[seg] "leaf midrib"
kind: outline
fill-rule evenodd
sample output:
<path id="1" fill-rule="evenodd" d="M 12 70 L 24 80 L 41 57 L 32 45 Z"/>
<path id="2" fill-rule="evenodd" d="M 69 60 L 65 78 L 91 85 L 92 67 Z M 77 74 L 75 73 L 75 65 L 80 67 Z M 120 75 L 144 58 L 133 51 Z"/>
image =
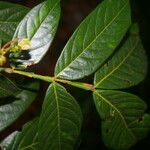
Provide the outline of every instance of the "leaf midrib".
<path id="1" fill-rule="evenodd" d="M 1 85 L 0 88 L 3 92 L 4 91 L 9 94 L 9 91 L 13 96 L 14 93 L 12 91 L 8 90 L 7 89 L 2 87 Z M 20 90 L 10 79 L 2 75 L 2 76 L 8 80 L 16 89 Z M 0 73 L 0 75 L 1 75 L 1 74 Z"/>
<path id="2" fill-rule="evenodd" d="M 58 129 L 58 140 L 59 144 L 58 147 L 59 145 L 59 150 L 61 149 L 60 135 L 61 134 L 60 123 L 60 115 L 59 106 L 59 102 L 57 94 L 56 86 L 54 82 L 53 86 L 55 97 L 56 103 L 57 115 L 57 119 L 58 125 L 57 123 Z"/>
<path id="3" fill-rule="evenodd" d="M 132 53 L 135 49 L 139 42 L 138 38 L 137 40 L 134 47 L 130 50 L 132 51 L 129 51 L 129 52 L 126 56 L 116 67 L 117 68 L 115 68 L 105 76 L 103 77 L 105 78 L 103 78 L 93 87 L 98 88 L 96 87 L 101 85 L 100 84 L 104 81 L 112 74 L 117 70 L 121 67 L 119 66 L 122 66 L 124 62 L 129 58 L 127 57 L 130 57 Z"/>
<path id="4" fill-rule="evenodd" d="M 132 135 L 132 136 L 136 141 L 136 137 L 135 136 L 128 127 L 128 126 L 123 116 L 120 111 L 119 111 L 117 107 L 116 107 L 111 103 L 104 97 L 100 94 L 99 93 L 98 91 L 93 92 L 102 99 L 103 99 L 103 101 L 107 103 L 109 105 L 117 112 L 118 112 L 119 115 L 124 124 L 125 128 L 129 131 L 130 135 Z"/>
<path id="5" fill-rule="evenodd" d="M 92 42 L 88 45 L 87 46 L 73 61 L 72 59 L 72 63 L 71 61 L 64 69 L 63 67 L 63 70 L 58 73 L 55 77 L 59 77 L 59 76 L 65 69 L 66 71 L 66 67 L 67 69 L 75 60 L 76 62 L 76 58 L 77 59 L 91 46 L 97 39 L 98 37 L 99 39 L 99 35 L 100 37 L 103 33 L 114 21 L 121 13 L 125 8 L 128 4 L 128 0 L 127 2 L 122 8 L 121 10 L 120 8 L 120 10 L 117 14 L 112 20 L 112 21 L 109 22 L 104 28 L 95 38 Z"/>
<path id="6" fill-rule="evenodd" d="M 34 37 L 34 36 L 38 31 L 40 27 L 46 19 L 48 16 L 53 10 L 59 2 L 59 0 L 55 3 L 55 4 L 49 12 L 48 10 L 48 12 L 45 17 L 46 18 L 43 18 L 42 22 L 41 22 L 34 33 L 30 39 L 31 41 Z M 41 9 L 43 6 L 43 5 L 39 8 Z M 46 5 L 46 2 L 43 4 Z"/>
<path id="7" fill-rule="evenodd" d="M 25 150 L 29 148 L 32 148 L 34 150 L 36 148 L 32 147 L 38 144 L 38 142 L 34 143 L 33 143 L 27 146 L 23 147 L 17 150 Z"/>

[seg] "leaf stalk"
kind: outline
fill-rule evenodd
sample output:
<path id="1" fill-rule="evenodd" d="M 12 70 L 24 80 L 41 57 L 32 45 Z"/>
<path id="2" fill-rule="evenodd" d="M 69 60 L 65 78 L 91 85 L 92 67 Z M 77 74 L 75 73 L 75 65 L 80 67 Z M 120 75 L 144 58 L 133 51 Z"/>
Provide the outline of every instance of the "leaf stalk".
<path id="1" fill-rule="evenodd" d="M 58 82 L 66 84 L 82 89 L 86 90 L 90 90 L 93 91 L 94 87 L 94 85 L 87 83 L 80 82 L 76 82 L 68 80 L 60 79 L 54 77 L 39 75 L 40 74 L 36 74 L 33 72 L 27 72 L 19 70 L 16 70 L 12 68 L 0 68 L 0 72 L 5 72 L 11 74 L 12 74 L 12 73 L 21 75 L 36 79 L 42 80 L 48 82 L 52 83 L 53 82 Z"/>

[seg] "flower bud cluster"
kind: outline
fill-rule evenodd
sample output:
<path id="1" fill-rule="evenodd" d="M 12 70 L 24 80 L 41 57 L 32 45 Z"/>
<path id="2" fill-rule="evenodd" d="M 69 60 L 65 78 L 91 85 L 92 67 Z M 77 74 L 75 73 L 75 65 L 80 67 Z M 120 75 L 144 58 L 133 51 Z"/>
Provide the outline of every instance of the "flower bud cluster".
<path id="1" fill-rule="evenodd" d="M 31 47 L 30 40 L 25 38 L 26 39 L 20 39 L 16 41 L 18 42 L 13 42 L 13 41 L 11 42 L 11 41 L 7 43 L 0 49 L 0 66 L 6 65 L 5 64 L 7 60 L 6 56 L 4 55 L 8 52 L 10 52 L 14 54 L 15 56 L 15 52 L 17 54 L 24 50 L 29 50 Z M 5 48 L 5 45 L 9 44 L 8 43 L 10 43 L 9 45 L 10 46 Z"/>

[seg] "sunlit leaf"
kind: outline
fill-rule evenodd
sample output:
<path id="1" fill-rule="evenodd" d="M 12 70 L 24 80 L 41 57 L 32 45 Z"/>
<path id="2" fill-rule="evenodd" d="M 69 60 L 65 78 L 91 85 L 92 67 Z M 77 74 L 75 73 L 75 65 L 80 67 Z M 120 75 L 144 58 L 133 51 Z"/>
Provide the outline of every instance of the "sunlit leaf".
<path id="1" fill-rule="evenodd" d="M 1 150 L 3 148 L 5 150 L 10 150 L 13 145 L 14 142 L 19 133 L 20 132 L 16 131 L 14 132 L 4 139 L 0 144 Z"/>
<path id="2" fill-rule="evenodd" d="M 114 50 L 120 42 L 122 38 L 126 32 L 131 22 L 129 1 L 127 0 L 105 0 L 84 20 L 74 33 L 66 45 L 56 65 L 55 72 L 55 76 L 59 78 L 63 78 L 72 80 L 82 78 L 89 75 L 95 71 L 99 66 L 103 64 L 106 59 L 112 54 Z"/>
<path id="3" fill-rule="evenodd" d="M 11 58 L 11 64 L 17 67 L 25 67 L 38 63 L 44 56 L 48 50 L 51 43 L 53 39 L 56 32 L 57 26 L 59 21 L 60 13 L 60 0 L 48 0 L 34 7 L 25 17 L 18 26 L 14 35 L 14 39 L 17 38 L 22 39 L 26 38 L 30 40 L 31 44 L 31 48 L 29 50 L 23 51 L 22 52 L 21 57 L 20 55 L 17 57 Z"/>

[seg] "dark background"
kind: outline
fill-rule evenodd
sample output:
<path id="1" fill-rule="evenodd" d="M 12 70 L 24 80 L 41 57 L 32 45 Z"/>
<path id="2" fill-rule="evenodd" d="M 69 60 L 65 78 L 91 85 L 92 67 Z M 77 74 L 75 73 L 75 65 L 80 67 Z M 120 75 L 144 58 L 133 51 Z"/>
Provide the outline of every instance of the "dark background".
<path id="1" fill-rule="evenodd" d="M 61 18 L 57 33 L 54 41 L 50 49 L 51 49 L 42 61 L 32 69 L 36 71 L 34 72 L 45 75 L 53 75 L 54 67 L 58 57 L 65 44 L 73 32 L 79 24 L 97 5 L 102 0 L 61 0 L 61 5 L 62 11 Z M 79 92 L 77 88 L 66 87 L 76 98 L 79 102 L 82 108 L 84 116 L 84 122 L 83 124 L 82 133 L 78 142 L 80 146 L 79 146 L 78 150 L 90 150 L 92 149 L 97 150 L 101 149 L 102 150 L 107 150 L 102 141 L 101 142 L 100 124 L 100 120 L 98 115 L 91 100 L 91 93 L 89 93 L 82 91 Z M 150 4 L 149 0 L 131 0 L 132 12 L 132 20 L 139 23 L 140 31 L 140 35 L 145 49 L 147 53 L 148 58 L 150 58 L 150 37 L 149 38 L 150 32 Z M 0 140 L 16 129 L 21 129 L 22 124 L 29 120 L 37 114 L 42 102 L 48 84 L 42 82 L 40 90 L 42 90 L 38 96 L 37 100 L 32 105 L 15 123 L 0 134 Z M 150 93 L 150 71 L 149 71 L 146 79 L 136 87 L 129 89 L 130 92 L 138 95 L 148 104 L 149 108 L 148 112 L 150 112 L 150 99 L 149 101 Z M 135 145 L 131 150 L 135 150 L 139 149 L 148 150 L 150 149 L 150 133 L 147 138 Z M 18 3 L 32 8 L 34 6 L 40 2 L 37 0 L 6 0 L 14 3 Z M 149 67 L 150 65 L 150 59 L 149 60 Z"/>

